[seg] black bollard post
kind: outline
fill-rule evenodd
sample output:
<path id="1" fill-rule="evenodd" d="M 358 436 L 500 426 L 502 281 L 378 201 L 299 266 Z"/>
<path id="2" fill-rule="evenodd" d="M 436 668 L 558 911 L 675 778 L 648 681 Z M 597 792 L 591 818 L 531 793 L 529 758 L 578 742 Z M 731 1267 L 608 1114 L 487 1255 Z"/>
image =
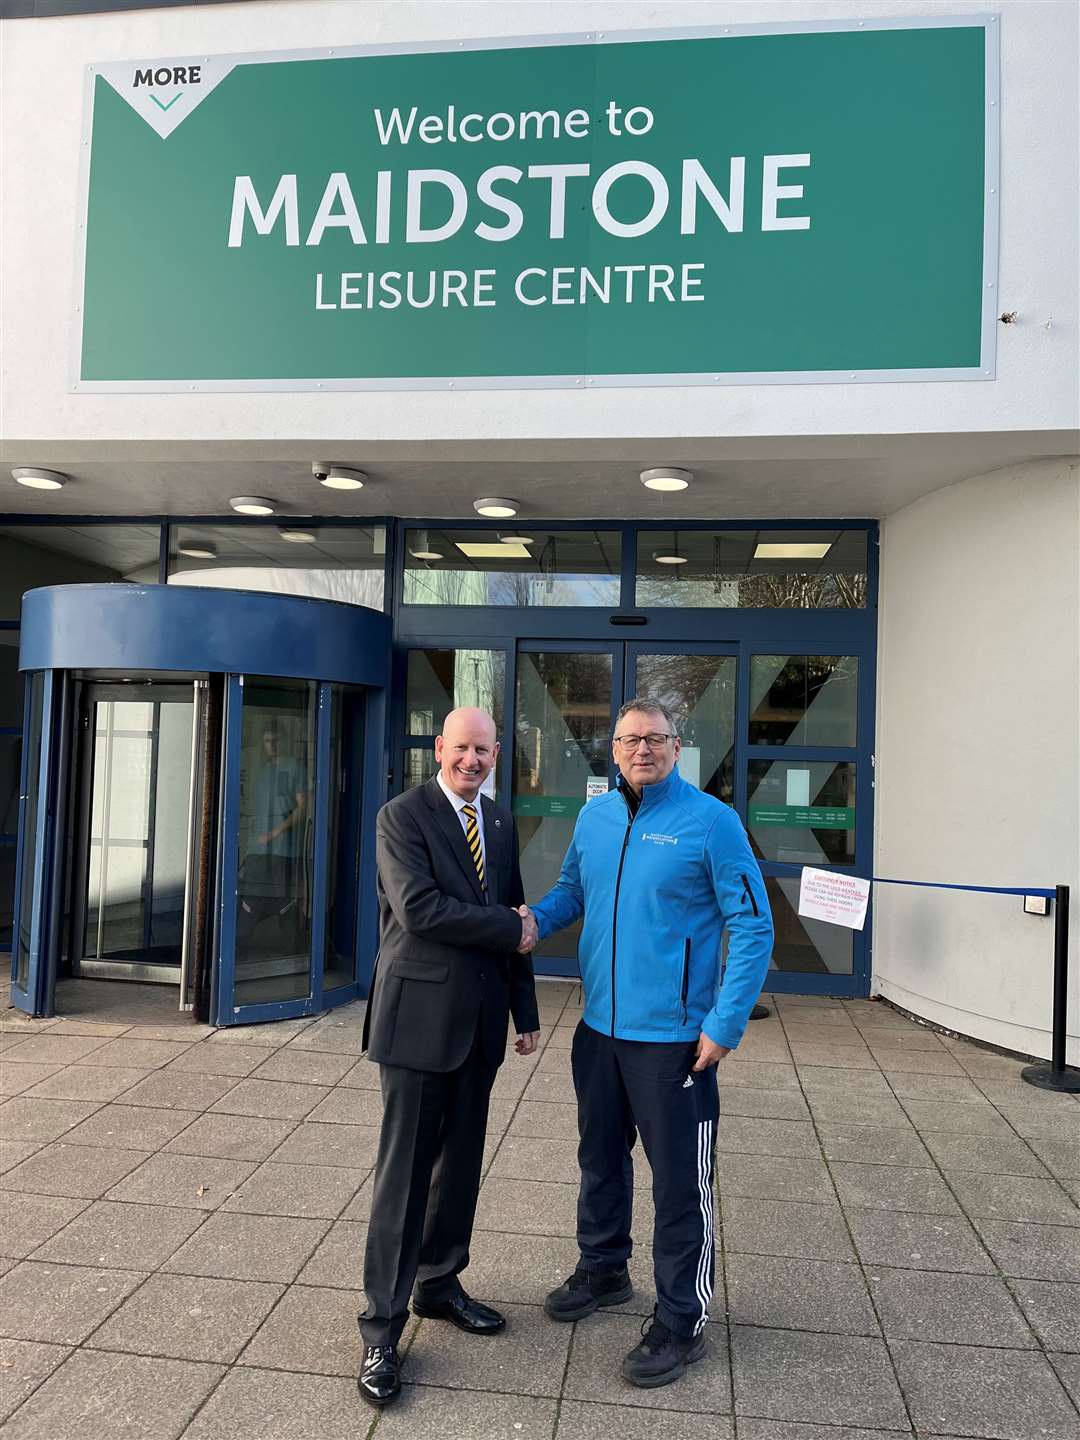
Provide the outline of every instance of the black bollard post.
<path id="1" fill-rule="evenodd" d="M 1052 1031 L 1052 1053 L 1050 1065 L 1030 1065 L 1021 1071 L 1022 1078 L 1028 1083 L 1038 1088 L 1071 1093 L 1080 1093 L 1080 1070 L 1066 1068 L 1069 917 L 1070 888 L 1066 885 L 1056 886 L 1055 908 L 1054 985 Z"/>

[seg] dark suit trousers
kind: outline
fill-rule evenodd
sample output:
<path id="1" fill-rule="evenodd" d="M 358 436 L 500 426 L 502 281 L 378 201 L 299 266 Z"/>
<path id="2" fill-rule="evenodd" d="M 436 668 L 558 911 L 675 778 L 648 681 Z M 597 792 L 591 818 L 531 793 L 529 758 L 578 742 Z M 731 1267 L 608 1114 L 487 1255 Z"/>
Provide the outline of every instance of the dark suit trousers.
<path id="1" fill-rule="evenodd" d="M 364 1267 L 364 1287 L 368 1304 L 358 1321 L 366 1345 L 397 1345 L 407 1319 L 409 1298 L 415 1283 L 418 1297 L 432 1302 L 452 1296 L 460 1288 L 457 1276 L 466 1268 L 482 1166 L 489 1097 L 497 1069 L 484 1058 L 479 1023 L 471 1050 L 463 1064 L 447 1074 L 379 1066 L 384 1106 Z"/>

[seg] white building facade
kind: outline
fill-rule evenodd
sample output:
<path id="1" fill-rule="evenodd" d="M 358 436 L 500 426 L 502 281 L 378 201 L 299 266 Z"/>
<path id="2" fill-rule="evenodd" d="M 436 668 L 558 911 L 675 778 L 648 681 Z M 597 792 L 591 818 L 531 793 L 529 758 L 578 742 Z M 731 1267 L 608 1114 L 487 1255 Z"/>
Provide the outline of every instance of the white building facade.
<path id="1" fill-rule="evenodd" d="M 205 800 L 239 847 L 241 906 L 205 944 L 234 946 L 228 1013 L 364 991 L 373 958 L 369 824 L 373 805 L 431 772 L 431 736 L 451 704 L 474 699 L 495 707 L 503 743 L 497 792 L 518 818 L 528 887 L 551 883 L 577 808 L 614 779 L 606 736 L 623 697 L 650 688 L 682 715 L 690 778 L 739 808 L 763 863 L 777 911 L 777 987 L 812 993 L 879 994 L 932 1023 L 1023 1054 L 1049 1056 L 1054 916 L 1025 913 L 1023 893 L 1080 883 L 1080 560 L 1077 9 L 1064 3 L 812 3 L 385 3 L 381 0 L 254 0 L 50 16 L 16 5 L 3 25 L 3 455 L 1 618 L 11 688 L 0 739 L 21 809 L 7 805 L 6 909 L 38 914 L 23 956 L 53 978 L 147 966 L 153 979 L 191 950 L 192 850 L 155 842 L 167 795 L 190 833 L 197 807 L 165 739 L 182 694 L 216 667 L 66 658 L 53 723 L 68 703 L 96 738 L 81 760 L 56 731 L 56 794 L 70 790 L 71 855 L 49 925 L 29 841 L 17 873 L 14 839 L 26 825 L 32 686 L 18 708 L 14 644 L 25 590 L 71 582 L 223 588 L 340 600 L 390 617 L 379 704 L 350 701 L 375 672 L 295 667 L 264 686 L 264 712 L 235 713 L 253 672 L 230 658 L 216 722 L 211 677 L 174 743 L 196 750 L 199 725 L 234 724 L 236 772 Z M 797 882 L 805 864 L 914 885 L 876 884 L 865 932 L 800 921 Z M 1080 964 L 1074 923 L 1068 1059 L 1080 1064 Z M 46 493 L 7 478 L 20 467 L 57 472 L 67 483 Z M 546 956 L 551 973 L 574 973 L 573 936 Z M 363 807 L 345 780 L 351 743 L 365 784 Z M 477 501 L 510 496 L 512 514 L 478 519 Z M 267 500 L 271 513 L 238 521 L 238 497 Z M 647 488 L 643 473 L 674 470 L 680 490 Z M 417 107 L 408 144 L 385 127 Z M 95 806 L 132 812 L 112 833 Z M 363 488 L 327 487 L 333 467 Z M 257 839 L 297 812 L 283 839 Z M 223 915 L 226 875 L 208 905 Z"/>

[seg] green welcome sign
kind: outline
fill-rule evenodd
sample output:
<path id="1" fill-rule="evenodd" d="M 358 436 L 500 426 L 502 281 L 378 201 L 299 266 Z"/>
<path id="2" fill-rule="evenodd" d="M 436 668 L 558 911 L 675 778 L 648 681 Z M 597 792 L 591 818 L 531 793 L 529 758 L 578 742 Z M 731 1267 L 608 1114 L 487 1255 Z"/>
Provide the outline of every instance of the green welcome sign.
<path id="1" fill-rule="evenodd" d="M 567 386 L 987 378 L 993 374 L 996 254 L 998 68 L 996 16 L 605 34 L 125 62 L 90 69 L 80 345 L 75 384 L 78 389 L 304 389 Z"/>

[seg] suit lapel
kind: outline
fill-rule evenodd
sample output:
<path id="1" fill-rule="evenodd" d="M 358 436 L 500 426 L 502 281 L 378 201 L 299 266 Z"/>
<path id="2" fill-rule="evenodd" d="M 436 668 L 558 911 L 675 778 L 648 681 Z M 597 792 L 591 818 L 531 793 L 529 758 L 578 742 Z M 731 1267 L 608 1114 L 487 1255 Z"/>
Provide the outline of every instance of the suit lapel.
<path id="1" fill-rule="evenodd" d="M 486 796 L 481 797 L 484 828 L 484 841 L 488 879 L 488 890 L 492 903 L 497 903 L 497 897 L 507 894 L 505 882 L 505 867 L 508 854 L 507 837 L 504 833 L 505 828 L 497 806 Z"/>
<path id="2" fill-rule="evenodd" d="M 437 822 L 445 837 L 450 850 L 457 860 L 479 903 L 487 903 L 487 899 L 481 886 L 474 862 L 466 844 L 463 827 L 457 813 L 439 785 L 436 778 L 429 782 L 430 787 L 429 798 Z"/>

